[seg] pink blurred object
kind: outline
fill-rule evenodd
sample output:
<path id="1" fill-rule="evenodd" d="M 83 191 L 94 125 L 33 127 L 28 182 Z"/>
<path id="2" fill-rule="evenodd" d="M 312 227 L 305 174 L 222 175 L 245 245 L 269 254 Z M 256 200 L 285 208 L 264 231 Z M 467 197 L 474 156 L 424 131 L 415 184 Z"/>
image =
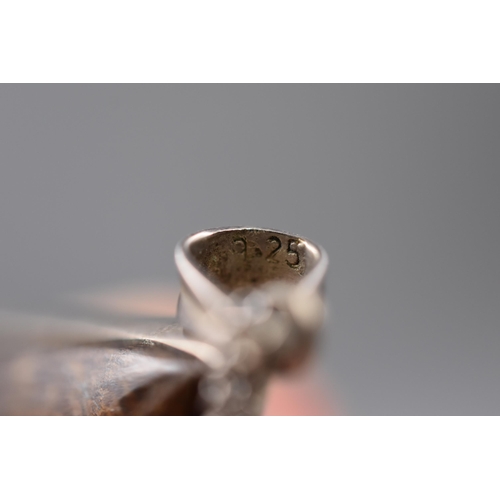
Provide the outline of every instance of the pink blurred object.
<path id="1" fill-rule="evenodd" d="M 269 416 L 317 416 L 338 415 L 339 412 L 330 395 L 331 391 L 327 390 L 320 376 L 311 366 L 297 374 L 293 374 L 280 376 L 275 376 L 271 378 L 267 392 L 266 403 L 264 410 L 264 415 Z"/>

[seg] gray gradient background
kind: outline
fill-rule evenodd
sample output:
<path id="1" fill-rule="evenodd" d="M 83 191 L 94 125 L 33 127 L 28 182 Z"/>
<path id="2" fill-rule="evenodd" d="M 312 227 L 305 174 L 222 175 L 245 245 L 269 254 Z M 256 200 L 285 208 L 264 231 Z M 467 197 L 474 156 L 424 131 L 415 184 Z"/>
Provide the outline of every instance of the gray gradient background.
<path id="1" fill-rule="evenodd" d="M 152 280 L 176 280 L 172 254 L 176 241 L 191 232 L 212 226 L 257 225 L 299 233 L 322 244 L 330 254 L 329 299 L 333 313 L 328 334 L 322 341 L 321 362 L 331 377 L 335 393 L 351 414 L 500 414 L 500 86 L 479 85 L 1 85 L 0 90 L 0 304 L 3 308 L 29 306 L 42 298 L 110 284 Z"/>

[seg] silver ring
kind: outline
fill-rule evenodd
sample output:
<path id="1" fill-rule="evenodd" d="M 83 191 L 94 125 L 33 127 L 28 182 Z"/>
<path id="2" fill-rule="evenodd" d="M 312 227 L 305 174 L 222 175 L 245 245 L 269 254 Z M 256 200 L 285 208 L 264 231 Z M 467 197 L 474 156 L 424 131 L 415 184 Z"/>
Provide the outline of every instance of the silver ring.
<path id="1" fill-rule="evenodd" d="M 219 370 L 212 372 L 201 385 L 199 391 L 206 414 L 258 414 L 261 410 L 265 385 L 269 374 L 274 370 L 290 369 L 304 360 L 310 350 L 312 342 L 323 321 L 325 308 L 323 284 L 328 264 L 327 254 L 321 247 L 302 237 L 274 230 L 246 227 L 237 227 L 201 231 L 178 243 L 175 253 L 175 260 L 181 279 L 181 291 L 178 309 L 178 317 L 186 336 L 210 344 L 219 350 L 225 361 Z"/>

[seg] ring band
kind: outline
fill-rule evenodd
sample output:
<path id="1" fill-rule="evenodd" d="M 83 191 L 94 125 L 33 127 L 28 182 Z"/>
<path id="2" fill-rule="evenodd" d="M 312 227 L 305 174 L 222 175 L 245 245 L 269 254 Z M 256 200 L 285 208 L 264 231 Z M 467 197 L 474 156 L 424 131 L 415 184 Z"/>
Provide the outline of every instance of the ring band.
<path id="1" fill-rule="evenodd" d="M 181 280 L 181 292 L 178 307 L 178 319 L 187 335 L 217 347 L 226 356 L 227 362 L 219 377 L 227 381 L 244 375 L 252 387 L 252 397 L 235 409 L 235 398 L 227 396 L 212 413 L 258 413 L 256 398 L 262 392 L 264 375 L 273 369 L 289 368 L 304 358 L 310 348 L 314 335 L 321 325 L 324 314 L 323 285 L 328 263 L 327 255 L 321 247 L 302 237 L 274 230 L 246 227 L 203 230 L 178 243 L 175 253 L 175 259 Z"/>

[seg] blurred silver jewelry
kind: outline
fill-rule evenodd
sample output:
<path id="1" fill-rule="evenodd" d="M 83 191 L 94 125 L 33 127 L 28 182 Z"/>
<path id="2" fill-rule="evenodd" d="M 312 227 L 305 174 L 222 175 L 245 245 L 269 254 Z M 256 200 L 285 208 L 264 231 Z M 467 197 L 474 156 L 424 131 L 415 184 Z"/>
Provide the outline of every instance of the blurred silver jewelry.
<path id="1" fill-rule="evenodd" d="M 316 333 L 322 325 L 325 311 L 323 285 L 328 263 L 327 255 L 322 248 L 301 237 L 277 231 L 257 228 L 225 228 L 199 232 L 180 242 L 175 250 L 175 260 L 181 279 L 181 292 L 178 307 L 178 318 L 186 337 L 211 347 L 204 354 L 204 361 L 212 366 L 199 384 L 198 397 L 203 413 L 209 415 L 233 414 L 254 415 L 262 411 L 265 386 L 272 370 L 286 370 L 297 366 L 307 357 Z"/>

